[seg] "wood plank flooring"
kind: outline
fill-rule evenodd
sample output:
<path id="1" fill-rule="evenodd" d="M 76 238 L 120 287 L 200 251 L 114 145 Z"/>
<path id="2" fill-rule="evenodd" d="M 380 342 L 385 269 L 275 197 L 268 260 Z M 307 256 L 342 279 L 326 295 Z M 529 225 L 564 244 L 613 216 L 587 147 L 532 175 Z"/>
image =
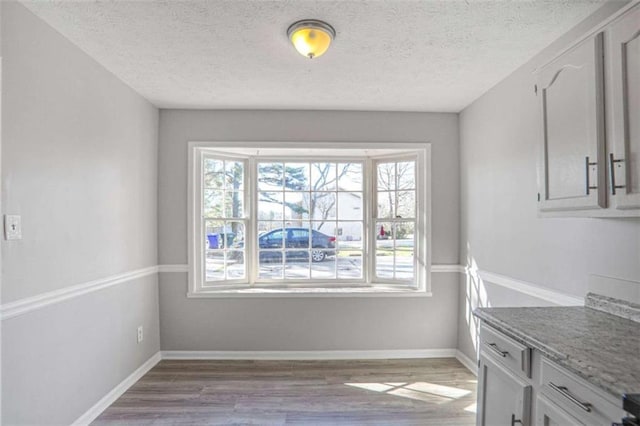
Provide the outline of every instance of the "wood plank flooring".
<path id="1" fill-rule="evenodd" d="M 436 359 L 313 361 L 162 361 L 133 386 L 97 418 L 93 425 L 227 425 L 231 424 L 294 425 L 475 425 L 476 377 L 456 360 L 451 358 Z"/>

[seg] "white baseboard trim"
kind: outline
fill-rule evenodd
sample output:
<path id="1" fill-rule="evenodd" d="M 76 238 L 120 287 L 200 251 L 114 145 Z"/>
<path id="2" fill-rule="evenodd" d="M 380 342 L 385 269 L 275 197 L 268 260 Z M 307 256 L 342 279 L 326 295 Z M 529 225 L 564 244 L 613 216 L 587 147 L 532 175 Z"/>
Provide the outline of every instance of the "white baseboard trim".
<path id="1" fill-rule="evenodd" d="M 2 321 L 73 298 L 133 280 L 139 278 L 158 273 L 158 265 L 145 268 L 139 269 L 71 286 L 10 302 L 0 306 L 0 317 Z"/>
<path id="2" fill-rule="evenodd" d="M 161 352 L 157 352 L 130 375 L 121 382 L 75 421 L 71 426 L 83 426 L 88 425 L 92 422 L 105 410 L 136 382 L 141 378 L 158 363 L 162 359 Z"/>
<path id="3" fill-rule="evenodd" d="M 162 351 L 162 359 L 173 360 L 340 360 L 363 359 L 399 359 L 422 358 L 448 358 L 456 356 L 457 349 L 416 349 L 414 350 L 346 350 L 324 351 Z"/>
<path id="4" fill-rule="evenodd" d="M 525 281 L 519 280 L 503 275 L 482 270 L 478 270 L 474 273 L 482 280 L 543 300 L 562 306 L 584 306 L 584 299 L 569 295 L 539 286 Z M 467 270 L 467 274 L 474 275 L 473 271 Z"/>
<path id="5" fill-rule="evenodd" d="M 475 375 L 477 376 L 478 371 L 478 367 L 477 362 L 476 362 L 467 356 L 462 352 L 460 350 L 456 350 L 455 358 L 459 361 L 471 372 Z"/>

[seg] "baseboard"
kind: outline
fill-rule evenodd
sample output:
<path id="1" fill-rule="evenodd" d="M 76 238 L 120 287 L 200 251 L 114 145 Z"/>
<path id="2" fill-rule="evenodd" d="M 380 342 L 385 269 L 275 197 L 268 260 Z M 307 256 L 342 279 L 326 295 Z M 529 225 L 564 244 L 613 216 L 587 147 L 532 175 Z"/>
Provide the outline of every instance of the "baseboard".
<path id="1" fill-rule="evenodd" d="M 456 350 L 455 358 L 459 361 L 472 373 L 477 376 L 478 368 L 477 362 L 476 362 L 459 350 Z"/>
<path id="2" fill-rule="evenodd" d="M 346 350 L 324 351 L 162 351 L 162 359 L 173 360 L 335 360 L 358 359 L 400 359 L 423 358 L 440 358 L 455 357 L 457 349 L 445 349 L 388 350 Z"/>
<path id="3" fill-rule="evenodd" d="M 121 382 L 80 417 L 71 425 L 76 426 L 81 426 L 88 425 L 92 422 L 127 390 L 158 363 L 161 359 L 161 352 L 157 352 L 130 375 Z"/>

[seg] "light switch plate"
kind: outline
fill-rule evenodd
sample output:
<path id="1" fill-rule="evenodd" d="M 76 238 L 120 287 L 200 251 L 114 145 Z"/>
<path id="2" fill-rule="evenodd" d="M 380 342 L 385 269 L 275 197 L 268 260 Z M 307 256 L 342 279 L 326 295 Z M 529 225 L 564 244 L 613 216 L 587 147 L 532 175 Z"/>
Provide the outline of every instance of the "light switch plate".
<path id="1" fill-rule="evenodd" d="M 17 215 L 4 215 L 5 240 L 19 240 L 22 238 L 21 227 L 21 216 Z"/>

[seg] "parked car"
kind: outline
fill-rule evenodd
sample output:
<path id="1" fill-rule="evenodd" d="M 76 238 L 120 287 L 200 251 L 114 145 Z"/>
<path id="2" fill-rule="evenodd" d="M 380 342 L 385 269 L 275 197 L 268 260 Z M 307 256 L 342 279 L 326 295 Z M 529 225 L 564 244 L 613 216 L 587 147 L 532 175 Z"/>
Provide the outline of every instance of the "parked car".
<path id="1" fill-rule="evenodd" d="M 287 259 L 297 259 L 304 260 L 308 259 L 309 253 L 308 247 L 311 247 L 311 260 L 314 262 L 320 262 L 329 256 L 335 256 L 335 244 L 336 238 L 325 234 L 316 230 L 311 230 L 311 245 L 310 242 L 310 231 L 308 228 L 296 227 L 285 227 L 271 230 L 260 235 L 258 238 L 260 253 L 260 262 L 281 262 L 281 251 L 270 251 L 267 249 L 282 249 L 283 240 L 285 246 Z M 244 245 L 244 241 L 238 241 L 231 247 L 242 248 Z M 304 250 L 290 250 L 295 248 L 306 249 Z"/>

